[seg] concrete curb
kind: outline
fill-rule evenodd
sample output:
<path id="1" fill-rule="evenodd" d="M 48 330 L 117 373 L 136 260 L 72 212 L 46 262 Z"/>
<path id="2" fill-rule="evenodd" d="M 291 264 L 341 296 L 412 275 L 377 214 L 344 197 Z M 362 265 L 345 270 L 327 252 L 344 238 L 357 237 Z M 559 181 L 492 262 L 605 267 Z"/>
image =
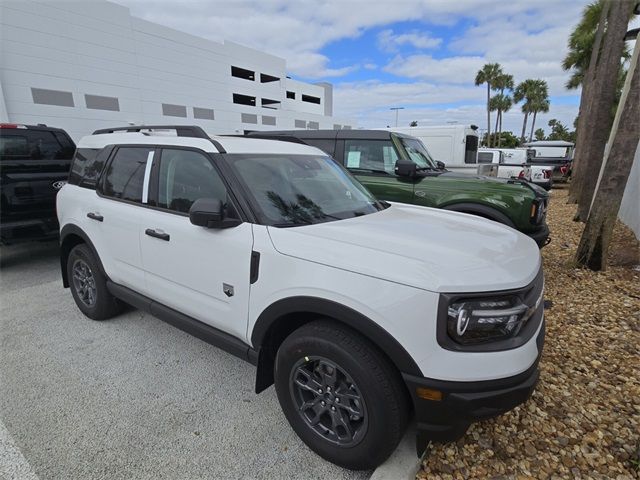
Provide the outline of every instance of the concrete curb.
<path id="1" fill-rule="evenodd" d="M 388 459 L 375 470 L 369 480 L 415 480 L 416 475 L 420 468 L 422 457 L 418 458 L 416 454 L 415 439 L 416 432 L 415 425 L 411 424 L 397 448 Z"/>

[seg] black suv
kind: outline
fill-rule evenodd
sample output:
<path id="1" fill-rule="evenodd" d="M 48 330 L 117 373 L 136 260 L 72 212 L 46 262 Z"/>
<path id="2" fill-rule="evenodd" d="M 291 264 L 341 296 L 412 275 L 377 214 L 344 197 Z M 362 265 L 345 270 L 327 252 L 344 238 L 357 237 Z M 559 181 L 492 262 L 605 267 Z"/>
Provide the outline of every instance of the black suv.
<path id="1" fill-rule="evenodd" d="M 29 240 L 43 240 L 57 237 L 59 228 L 56 213 L 56 193 L 66 182 L 75 148 L 74 142 L 64 130 L 43 125 L 26 125 L 3 123 L 0 126 L 0 182 L 1 198 L 0 221 L 0 243 L 8 244 Z"/>

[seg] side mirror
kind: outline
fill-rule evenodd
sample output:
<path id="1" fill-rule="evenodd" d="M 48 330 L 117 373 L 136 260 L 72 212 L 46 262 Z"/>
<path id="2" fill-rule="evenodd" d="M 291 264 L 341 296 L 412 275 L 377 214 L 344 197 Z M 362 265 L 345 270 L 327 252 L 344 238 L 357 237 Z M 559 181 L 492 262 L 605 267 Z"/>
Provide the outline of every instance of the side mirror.
<path id="1" fill-rule="evenodd" d="M 437 168 L 441 170 L 446 170 L 446 166 L 444 162 L 440 161 L 436 161 Z"/>
<path id="2" fill-rule="evenodd" d="M 234 227 L 242 223 L 241 220 L 233 218 L 225 218 L 224 205 L 221 200 L 212 198 L 202 198 L 195 201 L 192 205 L 189 211 L 190 222 L 194 225 L 209 228 L 213 228 L 218 229 Z"/>
<path id="3" fill-rule="evenodd" d="M 403 160 L 398 160 L 395 165 L 395 172 L 398 176 L 409 177 L 414 177 L 416 174 L 417 165 L 411 161 Z"/>

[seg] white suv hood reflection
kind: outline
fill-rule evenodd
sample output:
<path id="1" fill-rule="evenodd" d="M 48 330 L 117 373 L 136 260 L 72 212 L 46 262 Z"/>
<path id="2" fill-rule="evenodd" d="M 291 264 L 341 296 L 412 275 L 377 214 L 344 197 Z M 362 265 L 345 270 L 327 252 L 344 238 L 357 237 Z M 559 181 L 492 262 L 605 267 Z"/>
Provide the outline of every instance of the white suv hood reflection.
<path id="1" fill-rule="evenodd" d="M 299 227 L 281 228 L 269 227 L 268 231 L 276 250 L 282 254 L 390 281 L 436 292 L 465 292 L 502 290 L 523 287 L 532 281 L 540 268 L 541 257 L 536 243 L 520 232 L 500 224 L 474 216 L 424 207 L 401 204 L 394 204 L 383 211 L 350 219 Z"/>

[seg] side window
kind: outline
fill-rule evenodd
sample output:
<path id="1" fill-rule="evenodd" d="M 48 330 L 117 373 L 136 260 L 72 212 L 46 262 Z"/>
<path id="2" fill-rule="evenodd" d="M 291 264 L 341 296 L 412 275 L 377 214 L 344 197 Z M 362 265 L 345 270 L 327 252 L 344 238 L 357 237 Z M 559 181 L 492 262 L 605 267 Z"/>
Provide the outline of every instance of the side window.
<path id="1" fill-rule="evenodd" d="M 99 149 L 81 148 L 77 150 L 73 159 L 68 181 L 71 184 L 91 189 L 95 189 L 98 178 L 104 166 L 108 153 Z"/>
<path id="2" fill-rule="evenodd" d="M 195 200 L 202 198 L 216 198 L 227 204 L 227 193 L 225 185 L 208 157 L 198 152 L 178 149 L 163 149 L 161 157 L 158 178 L 158 206 L 164 208 L 178 212 L 187 213 Z"/>
<path id="3" fill-rule="evenodd" d="M 397 151 L 391 140 L 345 140 L 344 159 L 344 164 L 348 169 L 367 170 L 379 173 L 395 174 L 395 165 L 398 159 Z"/>
<path id="4" fill-rule="evenodd" d="M 103 176 L 102 193 L 106 196 L 129 201 L 142 202 L 142 198 L 144 175 L 147 161 L 149 154 L 154 149 L 131 147 L 124 147 L 117 150 L 113 159 L 109 164 Z"/>
<path id="5" fill-rule="evenodd" d="M 492 163 L 493 158 L 493 154 L 490 152 L 478 152 L 477 157 L 478 163 Z"/>

